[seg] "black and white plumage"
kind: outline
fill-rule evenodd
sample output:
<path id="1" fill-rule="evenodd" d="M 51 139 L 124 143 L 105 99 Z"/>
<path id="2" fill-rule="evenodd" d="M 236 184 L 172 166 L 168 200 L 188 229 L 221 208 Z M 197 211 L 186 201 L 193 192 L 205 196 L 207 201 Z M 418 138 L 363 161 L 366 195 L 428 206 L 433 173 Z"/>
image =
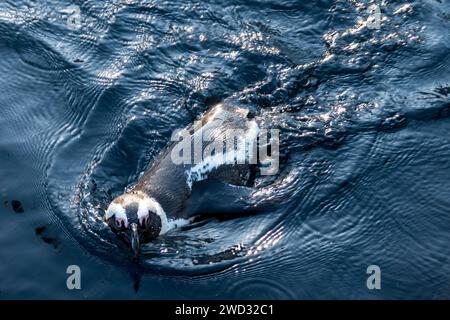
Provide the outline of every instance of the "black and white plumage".
<path id="1" fill-rule="evenodd" d="M 196 215 L 209 213 L 239 211 L 242 192 L 252 183 L 256 170 L 256 145 L 259 128 L 255 119 L 250 119 L 248 109 L 230 106 L 225 104 L 219 104 L 207 112 L 196 123 L 172 136 L 173 142 L 168 145 L 131 190 L 114 199 L 106 211 L 105 218 L 109 226 L 129 244 L 137 255 L 139 251 L 139 245 L 171 230 L 191 222 Z M 188 141 L 191 148 L 183 148 L 182 141 Z M 179 162 L 180 155 L 192 161 Z"/>

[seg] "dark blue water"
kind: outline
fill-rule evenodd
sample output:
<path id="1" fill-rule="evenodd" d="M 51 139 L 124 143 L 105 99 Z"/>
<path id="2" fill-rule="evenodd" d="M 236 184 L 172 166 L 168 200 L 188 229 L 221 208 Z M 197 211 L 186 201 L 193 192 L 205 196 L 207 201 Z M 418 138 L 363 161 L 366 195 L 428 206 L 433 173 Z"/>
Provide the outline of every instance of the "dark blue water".
<path id="1" fill-rule="evenodd" d="M 0 1 L 0 287 L 0 298 L 130 298 L 335 299 L 450 298 L 450 5 L 448 1 L 189 1 Z M 283 199 L 282 203 L 270 212 L 222 221 L 214 218 L 187 230 L 172 232 L 145 247 L 141 264 L 134 264 L 101 221 L 101 214 L 112 198 L 134 183 L 169 140 L 173 130 L 187 125 L 216 102 L 231 97 L 259 113 L 267 126 L 280 129 L 282 160 L 279 175 L 260 182 L 254 200 Z M 82 269 L 82 290 L 66 289 L 66 267 L 75 264 Z M 367 266 L 375 264 L 381 268 L 381 291 L 366 288 Z M 370 22 L 369 4 L 378 4 L 381 14 L 378 27 Z M 80 7 L 80 19 L 70 19 L 61 12 L 72 4 Z"/>

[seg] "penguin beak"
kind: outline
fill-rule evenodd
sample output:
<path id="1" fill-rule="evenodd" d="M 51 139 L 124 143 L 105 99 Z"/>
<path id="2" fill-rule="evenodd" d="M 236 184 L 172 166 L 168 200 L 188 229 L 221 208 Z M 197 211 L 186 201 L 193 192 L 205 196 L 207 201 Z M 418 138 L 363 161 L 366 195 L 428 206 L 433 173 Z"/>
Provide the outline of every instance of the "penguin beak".
<path id="1" fill-rule="evenodd" d="M 140 249 L 139 237 L 138 228 L 136 224 L 137 223 L 132 223 L 131 225 L 130 242 L 131 248 L 133 252 L 135 257 L 138 257 Z"/>

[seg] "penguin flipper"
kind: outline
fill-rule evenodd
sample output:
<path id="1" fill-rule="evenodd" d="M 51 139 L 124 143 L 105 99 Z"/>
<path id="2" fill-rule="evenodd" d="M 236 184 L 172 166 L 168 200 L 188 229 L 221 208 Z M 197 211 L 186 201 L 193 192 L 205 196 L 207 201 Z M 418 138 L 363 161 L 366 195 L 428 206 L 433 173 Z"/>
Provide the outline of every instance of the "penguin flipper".
<path id="1" fill-rule="evenodd" d="M 249 164 L 234 164 L 232 165 L 223 165 L 211 171 L 208 175 L 210 180 L 211 179 L 217 180 L 225 184 L 236 186 L 241 186 L 250 187 L 254 185 L 255 178 L 257 173 L 257 166 Z"/>
<path id="2" fill-rule="evenodd" d="M 254 189 L 242 186 L 231 185 L 215 179 L 206 180 L 195 182 L 192 188 L 191 196 L 186 207 L 189 208 L 188 216 L 193 216 L 197 215 L 206 216 L 233 216 L 241 214 L 245 215 L 254 210 L 250 200 Z"/>

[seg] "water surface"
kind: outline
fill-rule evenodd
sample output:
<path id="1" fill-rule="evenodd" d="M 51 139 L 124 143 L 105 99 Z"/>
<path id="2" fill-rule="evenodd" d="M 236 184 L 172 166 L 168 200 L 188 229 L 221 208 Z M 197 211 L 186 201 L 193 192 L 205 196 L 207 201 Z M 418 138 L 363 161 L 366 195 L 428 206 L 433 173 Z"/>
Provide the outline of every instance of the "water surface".
<path id="1" fill-rule="evenodd" d="M 361 299 L 450 298 L 450 7 L 447 1 L 190 1 L 188 5 L 182 1 L 21 1 L 0 2 L 0 262 L 0 298 L 165 299 L 210 298 L 245 299 Z M 174 130 L 187 125 L 215 103 L 227 98 L 235 99 L 265 119 L 265 126 L 280 129 L 282 160 L 278 176 L 259 181 L 255 200 L 284 199 L 278 207 L 258 215 L 226 220 L 211 219 L 184 231 L 170 233 L 145 247 L 142 262 L 136 265 L 101 221 L 101 214 L 111 199 L 133 184 L 166 144 Z M 82 271 L 82 291 L 66 289 L 67 265 L 78 264 Z M 382 271 L 382 290 L 368 290 L 366 268 L 375 263 Z M 370 4 L 376 3 L 381 11 L 379 28 L 368 20 Z M 69 10 L 65 17 L 62 11 L 75 4 L 80 10 L 80 20 Z"/>

